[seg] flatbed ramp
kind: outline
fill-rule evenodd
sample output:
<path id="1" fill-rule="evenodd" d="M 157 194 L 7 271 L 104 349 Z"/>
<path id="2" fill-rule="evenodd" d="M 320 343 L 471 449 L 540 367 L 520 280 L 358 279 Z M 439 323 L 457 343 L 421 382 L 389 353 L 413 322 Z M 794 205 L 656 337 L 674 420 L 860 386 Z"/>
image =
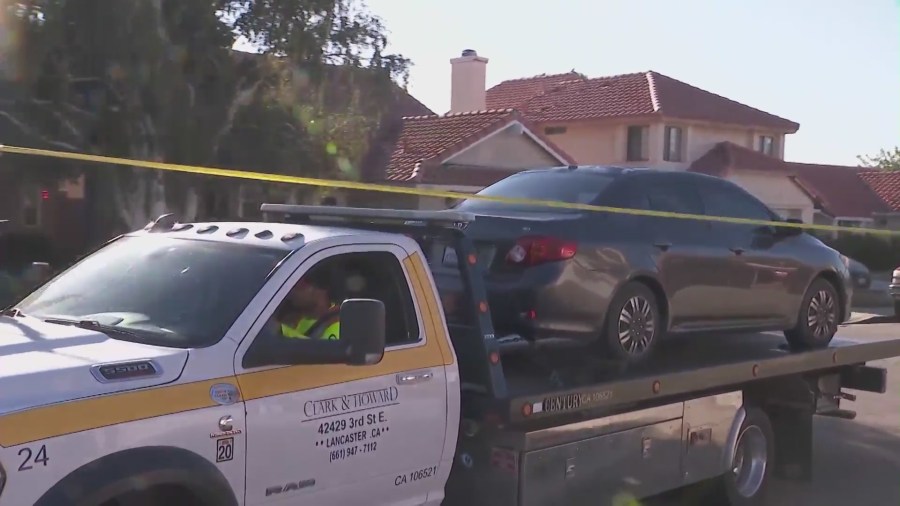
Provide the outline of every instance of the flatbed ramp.
<path id="1" fill-rule="evenodd" d="M 842 371 L 845 387 L 871 391 L 883 382 L 883 370 L 861 367 L 868 362 L 900 355 L 900 325 L 897 325 L 898 337 L 863 342 L 843 337 L 840 332 L 828 348 L 818 350 L 790 351 L 780 335 L 772 333 L 742 335 L 688 336 L 662 343 L 655 358 L 641 367 L 623 371 L 599 362 L 593 363 L 587 355 L 565 350 L 544 353 L 540 359 L 526 356 L 504 358 L 504 370 L 510 395 L 508 417 L 509 423 L 532 422 L 580 412 L 595 416 L 621 408 L 657 402 L 685 395 L 696 395 L 778 377 L 837 369 Z"/>
<path id="2" fill-rule="evenodd" d="M 509 397 L 503 404 L 502 416 L 463 420 L 459 445 L 445 504 L 537 505 L 550 504 L 616 504 L 613 499 L 623 494 L 641 498 L 717 478 L 729 471 L 746 405 L 766 411 L 779 446 L 771 463 L 777 477 L 811 480 L 813 417 L 819 415 L 852 418 L 854 412 L 841 408 L 841 401 L 856 399 L 844 389 L 885 393 L 886 371 L 866 363 L 900 356 L 900 338 L 888 336 L 859 340 L 843 329 L 828 348 L 808 351 L 789 351 L 780 333 L 736 335 L 688 336 L 662 343 L 655 358 L 638 369 L 618 370 L 573 350 L 504 355 L 503 370 Z M 728 504 L 708 498 L 696 498 L 686 504 Z M 884 330 L 900 336 L 900 325 L 890 325 Z"/>

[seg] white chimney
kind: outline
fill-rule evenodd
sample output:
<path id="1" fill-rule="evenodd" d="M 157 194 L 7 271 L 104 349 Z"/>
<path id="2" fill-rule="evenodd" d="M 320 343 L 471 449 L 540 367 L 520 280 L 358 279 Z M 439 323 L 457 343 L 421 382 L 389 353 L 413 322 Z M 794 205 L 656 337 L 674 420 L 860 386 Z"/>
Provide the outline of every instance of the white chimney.
<path id="1" fill-rule="evenodd" d="M 477 111 L 486 109 L 486 66 L 489 60 L 478 55 L 476 51 L 471 49 L 465 49 L 460 57 L 451 59 L 451 100 L 450 113 L 455 113 Z"/>

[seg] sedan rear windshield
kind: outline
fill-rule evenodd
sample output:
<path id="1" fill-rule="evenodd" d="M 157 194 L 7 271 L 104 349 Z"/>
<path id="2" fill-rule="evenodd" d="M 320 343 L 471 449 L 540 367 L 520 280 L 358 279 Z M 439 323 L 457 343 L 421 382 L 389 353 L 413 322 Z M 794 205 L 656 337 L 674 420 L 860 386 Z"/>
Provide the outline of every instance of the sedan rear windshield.
<path id="1" fill-rule="evenodd" d="M 542 171 L 521 173 L 506 178 L 480 191 L 476 195 L 529 199 L 569 203 L 588 204 L 596 203 L 599 197 L 614 179 L 612 175 L 585 172 L 565 171 Z M 545 211 L 560 212 L 565 210 L 553 207 L 537 205 L 512 204 L 473 199 L 467 199 L 456 206 L 457 209 L 470 212 L 493 211 Z"/>
<path id="2" fill-rule="evenodd" d="M 89 320 L 124 332 L 107 332 L 111 338 L 130 340 L 167 347 L 190 348 L 209 346 L 219 341 L 256 294 L 288 251 L 241 244 L 172 238 L 161 236 L 128 236 L 116 241 L 94 253 L 53 279 L 23 300 L 16 308 L 30 316 L 70 321 Z"/>

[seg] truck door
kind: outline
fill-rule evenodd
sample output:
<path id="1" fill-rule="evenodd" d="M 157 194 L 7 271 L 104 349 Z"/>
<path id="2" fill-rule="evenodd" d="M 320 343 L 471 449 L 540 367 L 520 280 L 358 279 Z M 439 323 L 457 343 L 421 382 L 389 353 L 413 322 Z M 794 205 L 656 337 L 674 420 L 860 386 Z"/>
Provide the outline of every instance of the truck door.
<path id="1" fill-rule="evenodd" d="M 446 436 L 447 396 L 444 362 L 438 340 L 427 320 L 429 308 L 415 299 L 411 283 L 416 273 L 407 271 L 402 261 L 407 254 L 398 246 L 383 244 L 333 246 L 297 260 L 300 264 L 284 281 L 238 350 L 235 364 L 247 412 L 247 504 L 424 504 L 429 492 L 442 491 L 443 483 L 436 478 Z M 368 366 L 330 365 L 305 365 L 244 369 L 241 361 L 253 337 L 281 326 L 270 322 L 288 306 L 286 299 L 297 301 L 290 292 L 298 283 L 312 278 L 325 280 L 330 301 L 337 304 L 349 298 L 374 298 L 385 302 L 387 351 L 379 364 Z"/>

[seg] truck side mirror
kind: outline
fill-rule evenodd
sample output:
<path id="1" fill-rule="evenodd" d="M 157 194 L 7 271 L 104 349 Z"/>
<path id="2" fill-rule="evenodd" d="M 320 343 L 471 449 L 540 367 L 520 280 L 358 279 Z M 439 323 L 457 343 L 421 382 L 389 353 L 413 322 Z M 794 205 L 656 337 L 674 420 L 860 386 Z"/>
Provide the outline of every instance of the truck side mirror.
<path id="1" fill-rule="evenodd" d="M 385 348 L 385 308 L 382 301 L 373 299 L 347 299 L 340 306 L 340 327 L 341 341 L 345 342 L 349 349 L 348 364 L 353 365 L 373 365 L 379 363 L 383 359 Z"/>

